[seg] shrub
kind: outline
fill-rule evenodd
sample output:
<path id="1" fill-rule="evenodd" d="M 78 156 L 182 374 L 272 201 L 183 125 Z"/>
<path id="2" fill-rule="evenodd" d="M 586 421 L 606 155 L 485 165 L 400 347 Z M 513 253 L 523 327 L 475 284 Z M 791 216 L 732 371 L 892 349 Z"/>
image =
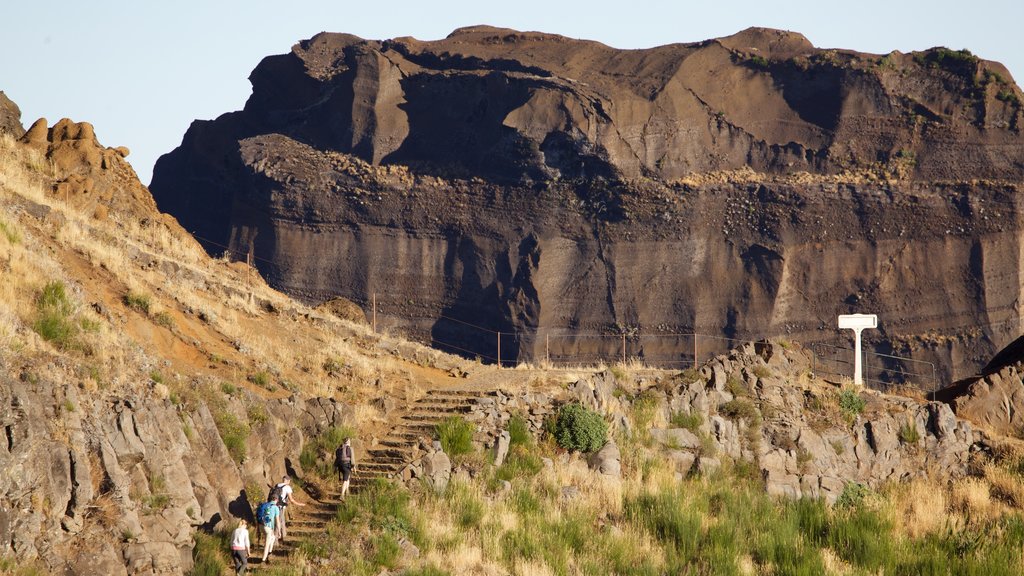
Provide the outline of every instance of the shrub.
<path id="1" fill-rule="evenodd" d="M 252 383 L 266 389 L 270 389 L 270 376 L 268 372 L 262 370 L 248 376 L 247 379 Z"/>
<path id="2" fill-rule="evenodd" d="M 752 373 L 758 378 L 766 378 L 771 376 L 771 370 L 767 366 L 759 364 L 753 368 Z"/>
<path id="3" fill-rule="evenodd" d="M 752 426 L 760 424 L 761 420 L 760 414 L 753 402 L 745 398 L 735 398 L 723 404 L 719 408 L 720 413 L 731 419 L 738 420 L 744 420 L 747 424 Z"/>
<path id="4" fill-rule="evenodd" d="M 703 423 L 702 415 L 698 412 L 687 412 L 679 411 L 672 414 L 670 419 L 670 423 L 677 428 L 683 428 L 691 431 L 696 432 Z"/>
<path id="5" fill-rule="evenodd" d="M 861 507 L 866 499 L 872 492 L 866 485 L 854 482 L 850 482 L 845 485 L 843 491 L 838 498 L 835 505 L 839 508 L 855 509 Z"/>
<path id="6" fill-rule="evenodd" d="M 839 407 L 847 416 L 852 418 L 862 413 L 866 405 L 865 400 L 861 397 L 857 391 L 851 388 L 846 388 L 839 393 Z"/>
<path id="7" fill-rule="evenodd" d="M 510 445 L 532 445 L 532 437 L 529 430 L 529 425 L 525 418 L 521 415 L 515 414 L 509 420 L 507 427 L 510 437 Z"/>
<path id="8" fill-rule="evenodd" d="M 234 460 L 240 464 L 246 458 L 246 445 L 250 432 L 249 426 L 245 423 L 240 421 L 233 413 L 226 411 L 218 411 L 214 416 L 215 423 L 222 440 L 226 448 Z"/>
<path id="9" fill-rule="evenodd" d="M 557 443 L 562 447 L 570 451 L 591 452 L 599 449 L 606 443 L 608 426 L 600 415 L 587 409 L 577 402 L 560 407 L 554 426 L 554 436 Z"/>
<path id="10" fill-rule="evenodd" d="M 1018 96 L 1010 89 L 1002 89 L 996 94 L 996 98 L 1001 101 L 1014 104 L 1019 104 L 1020 100 Z"/>
<path id="11" fill-rule="evenodd" d="M 137 292 L 131 291 L 122 297 L 122 301 L 127 307 L 147 315 L 150 313 L 151 305 L 151 299 L 149 295 Z"/>
<path id="12" fill-rule="evenodd" d="M 235 393 L 237 389 L 232 383 L 226 382 L 222 382 L 220 387 L 222 392 L 227 395 L 231 395 Z"/>
<path id="13" fill-rule="evenodd" d="M 909 420 L 899 427 L 898 436 L 901 441 L 906 444 L 916 444 L 920 438 L 920 437 L 915 420 Z"/>
<path id="14" fill-rule="evenodd" d="M 74 349 L 78 346 L 77 339 L 79 328 L 72 319 L 74 312 L 74 306 L 67 293 L 64 283 L 60 281 L 51 281 L 45 285 L 36 301 L 36 305 L 38 316 L 32 327 L 42 338 L 62 350 Z"/>
<path id="15" fill-rule="evenodd" d="M 727 391 L 735 397 L 745 397 L 750 395 L 750 391 L 747 384 L 734 375 L 730 375 L 727 379 L 725 387 Z"/>
<path id="16" fill-rule="evenodd" d="M 444 451 L 451 457 L 467 454 L 473 451 L 473 436 L 476 426 L 459 416 L 452 416 L 437 424 L 435 429 Z"/>
<path id="17" fill-rule="evenodd" d="M 691 384 L 702 380 L 700 373 L 696 368 L 689 368 L 684 370 L 680 373 L 678 377 L 681 382 L 685 385 Z"/>
<path id="18" fill-rule="evenodd" d="M 759 55 L 755 55 L 747 60 L 751 67 L 759 69 L 767 69 L 769 65 L 769 61 L 764 57 Z"/>
<path id="19" fill-rule="evenodd" d="M 162 311 L 155 315 L 154 320 L 158 325 L 165 328 L 169 330 L 174 328 L 174 321 L 172 316 L 166 311 Z"/>

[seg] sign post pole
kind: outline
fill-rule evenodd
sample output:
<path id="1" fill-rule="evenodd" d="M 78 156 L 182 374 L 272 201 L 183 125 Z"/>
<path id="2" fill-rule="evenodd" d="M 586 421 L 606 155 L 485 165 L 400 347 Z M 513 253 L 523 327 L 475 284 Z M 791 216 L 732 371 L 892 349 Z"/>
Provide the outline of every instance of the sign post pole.
<path id="1" fill-rule="evenodd" d="M 838 315 L 838 327 L 841 329 L 850 329 L 854 331 L 855 337 L 854 385 L 863 386 L 862 363 L 862 355 L 861 334 L 864 329 L 873 329 L 877 328 L 877 315 L 869 314 Z"/>

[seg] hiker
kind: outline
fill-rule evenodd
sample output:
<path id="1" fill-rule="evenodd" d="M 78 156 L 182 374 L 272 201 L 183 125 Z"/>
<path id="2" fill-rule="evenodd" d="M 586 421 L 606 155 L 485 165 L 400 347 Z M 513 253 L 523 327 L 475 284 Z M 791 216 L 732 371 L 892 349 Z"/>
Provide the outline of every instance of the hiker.
<path id="1" fill-rule="evenodd" d="M 280 483 L 275 486 L 273 491 L 278 492 L 278 497 L 280 512 L 276 532 L 277 540 L 283 540 L 286 536 L 286 523 L 288 515 L 287 510 L 289 505 L 294 504 L 298 506 L 306 506 L 294 498 L 290 477 L 285 475 Z"/>
<path id="2" fill-rule="evenodd" d="M 232 555 L 234 562 L 236 576 L 245 574 L 250 553 L 250 543 L 248 527 L 246 520 L 242 519 L 233 533 L 231 545 Z"/>
<path id="3" fill-rule="evenodd" d="M 351 438 L 346 438 L 341 446 L 337 448 L 335 456 L 335 467 L 338 472 L 339 478 L 342 482 L 342 487 L 341 496 L 343 500 L 346 496 L 349 488 L 351 474 L 355 464 L 354 451 L 351 445 Z"/>
<path id="4" fill-rule="evenodd" d="M 275 529 L 280 512 L 278 505 L 277 495 L 271 494 L 265 503 L 261 504 L 257 510 L 257 520 L 261 525 L 265 534 L 266 542 L 261 562 L 266 563 L 270 554 L 272 553 L 276 538 L 275 535 Z"/>

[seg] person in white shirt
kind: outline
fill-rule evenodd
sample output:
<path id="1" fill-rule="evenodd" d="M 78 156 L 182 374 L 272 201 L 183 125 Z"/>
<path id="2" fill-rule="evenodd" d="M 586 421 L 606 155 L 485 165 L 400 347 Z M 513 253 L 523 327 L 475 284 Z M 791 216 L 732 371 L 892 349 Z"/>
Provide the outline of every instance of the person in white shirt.
<path id="1" fill-rule="evenodd" d="M 250 541 L 247 523 L 244 519 L 239 521 L 238 527 L 233 533 L 231 545 L 232 555 L 234 562 L 236 575 L 241 575 L 245 574 L 247 568 L 248 558 L 250 551 Z"/>
<path id="2" fill-rule="evenodd" d="M 299 506 L 306 506 L 294 498 L 290 477 L 286 474 L 282 479 L 281 483 L 277 484 L 275 488 L 280 489 L 280 497 L 279 501 L 280 513 L 276 527 L 276 536 L 279 541 L 285 539 L 286 533 L 287 507 L 292 504 Z"/>

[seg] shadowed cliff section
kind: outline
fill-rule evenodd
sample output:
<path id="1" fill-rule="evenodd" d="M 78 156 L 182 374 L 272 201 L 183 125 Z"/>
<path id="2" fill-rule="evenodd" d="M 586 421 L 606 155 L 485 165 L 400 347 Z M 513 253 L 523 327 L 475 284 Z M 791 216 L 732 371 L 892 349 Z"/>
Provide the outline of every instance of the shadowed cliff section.
<path id="1" fill-rule="evenodd" d="M 441 41 L 365 40 L 350 35 L 322 33 L 293 47 L 289 54 L 267 57 L 252 73 L 253 94 L 243 110 L 192 125 L 180 147 L 157 162 L 151 187 L 161 209 L 174 215 L 215 253 L 252 254 L 270 284 L 311 302 L 341 295 L 366 305 L 376 292 L 382 320 L 420 337 L 450 342 L 484 355 L 476 337 L 441 315 L 527 335 L 511 352 L 519 359 L 536 357 L 539 331 L 566 329 L 602 332 L 692 330 L 739 337 L 783 333 L 807 340 L 831 339 L 835 314 L 869 309 L 882 315 L 885 350 L 938 361 L 948 374 L 972 374 L 991 353 L 1020 334 L 1018 188 L 1024 174 L 1021 94 L 1004 66 L 947 48 L 883 56 L 817 48 L 797 33 L 757 28 L 703 42 L 629 51 L 554 35 L 479 26 L 457 30 Z"/>

